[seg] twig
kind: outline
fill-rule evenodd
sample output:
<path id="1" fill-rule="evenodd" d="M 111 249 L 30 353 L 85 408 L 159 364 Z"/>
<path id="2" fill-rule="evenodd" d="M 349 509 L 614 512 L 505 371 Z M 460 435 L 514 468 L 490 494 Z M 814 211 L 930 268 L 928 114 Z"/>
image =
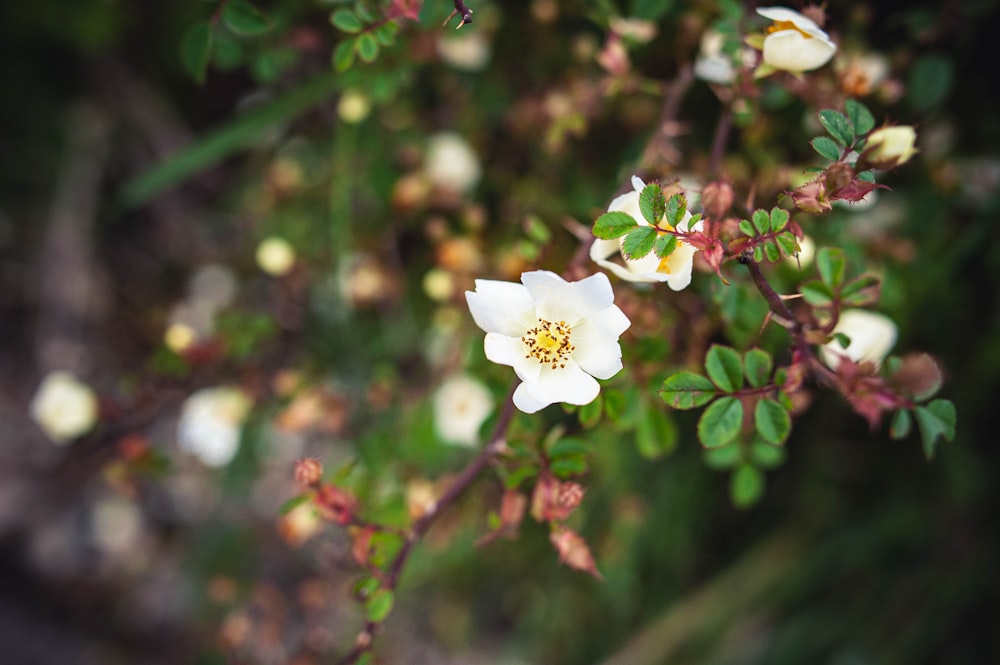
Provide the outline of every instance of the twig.
<path id="1" fill-rule="evenodd" d="M 520 381 L 516 381 L 510 390 L 489 441 L 480 453 L 461 471 L 430 510 L 417 520 L 405 535 L 404 543 L 389 566 L 383 580 L 382 588 L 392 591 L 396 588 L 402 573 L 416 545 L 429 530 L 438 517 L 454 504 L 480 475 L 506 447 L 506 435 L 514 414 L 513 393 Z M 338 661 L 338 665 L 348 665 L 355 662 L 372 648 L 375 636 L 381 626 L 381 622 L 368 621 L 357 637 L 354 648 Z"/>
<path id="2" fill-rule="evenodd" d="M 709 173 L 716 177 L 720 176 L 719 171 L 725 149 L 732 126 L 732 109 L 727 105 L 723 107 L 716 127 L 709 164 Z"/>
<path id="3" fill-rule="evenodd" d="M 465 25 L 472 23 L 472 10 L 468 8 L 462 0 L 454 0 L 454 9 L 445 21 L 444 26 L 456 15 L 460 16 L 462 20 L 456 28 L 456 30 L 459 29 Z"/>

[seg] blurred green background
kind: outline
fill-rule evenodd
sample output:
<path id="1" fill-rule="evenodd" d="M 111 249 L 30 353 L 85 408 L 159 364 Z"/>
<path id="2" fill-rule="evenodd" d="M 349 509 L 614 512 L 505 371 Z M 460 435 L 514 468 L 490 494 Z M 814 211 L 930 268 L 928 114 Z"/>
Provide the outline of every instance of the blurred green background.
<path id="1" fill-rule="evenodd" d="M 278 507 L 295 493 L 290 464 L 300 454 L 316 454 L 345 477 L 376 519 L 405 521 L 408 492 L 461 468 L 473 453 L 438 440 L 426 398 L 441 378 L 465 366 L 502 398 L 510 376 L 485 361 L 460 295 L 474 277 L 512 278 L 532 266 L 561 271 L 578 247 L 565 221 L 591 222 L 640 164 L 661 109 L 660 91 L 695 56 L 701 31 L 736 4 L 666 0 L 478 2 L 463 56 L 446 55 L 448 2 L 429 2 L 374 62 L 334 73 L 330 54 L 344 37 L 327 18 L 341 3 L 300 0 L 260 2 L 271 23 L 258 35 L 220 28 L 203 85 L 183 65 L 192 25 L 213 15 L 213 2 L 39 0 L 0 7 L 0 426 L 0 660 L 12 663 L 333 663 L 360 627 L 347 539 L 332 526 L 302 545 L 279 528 Z M 991 41 L 1000 28 L 996 1 L 945 3 L 831 3 L 827 10 L 843 51 L 884 53 L 899 93 L 866 99 L 877 117 L 918 126 L 921 154 L 891 178 L 872 211 L 840 209 L 803 227 L 821 243 L 839 244 L 885 279 L 881 308 L 901 327 L 897 350 L 925 350 L 940 360 L 959 415 L 958 436 L 927 461 L 915 436 L 899 443 L 869 428 L 835 395 L 819 393 L 795 423 L 783 463 L 769 473 L 763 501 L 745 511 L 732 506 L 729 476 L 705 465 L 689 414 L 657 420 L 656 380 L 713 341 L 780 348 L 781 334 L 758 334 L 763 308 L 739 276 L 729 288 L 701 271 L 690 291 L 658 297 L 615 283 L 621 306 L 647 315 L 624 342 L 633 370 L 614 384 L 637 408 L 631 424 L 582 429 L 563 410 L 515 420 L 511 437 L 536 438 L 562 423 L 590 446 L 588 494 L 573 523 L 594 549 L 603 583 L 559 565 L 543 527 L 526 518 L 520 538 L 475 548 L 500 492 L 485 479 L 431 533 L 410 564 L 377 654 L 398 663 L 1000 663 L 996 450 L 992 432 L 1000 377 L 1000 108 Z M 812 156 L 804 105 L 774 86 L 730 143 L 727 167 L 739 185 L 759 171 L 758 205 L 767 206 Z M 174 430 L 179 404 L 195 388 L 237 382 L 255 398 L 238 457 L 223 470 L 205 469 L 178 451 Z M 70 448 L 53 447 L 27 418 L 27 404 L 42 375 L 67 362 L 98 389 L 107 425 Z M 216 325 L 224 350 L 207 345 L 199 357 L 173 353 L 162 335 L 193 274 L 207 265 L 226 265 L 237 292 Z M 670 175 L 704 174 L 719 104 L 706 84 L 694 81 L 679 108 Z M 477 156 L 482 175 L 461 192 L 422 181 L 430 135 L 461 134 Z M 639 17 L 657 25 L 653 40 L 629 47 L 638 86 L 623 86 L 594 63 L 612 15 Z M 326 422 L 308 427 L 287 424 L 286 369 L 323 388 Z M 300 259 L 296 273 L 277 281 L 255 267 L 258 241 L 275 234 L 289 240 Z M 441 300 L 423 287 L 431 268 L 448 271 L 457 287 Z M 774 278 L 788 292 L 804 274 L 785 265 Z M 127 456 L 129 436 L 145 451 L 140 464 Z"/>

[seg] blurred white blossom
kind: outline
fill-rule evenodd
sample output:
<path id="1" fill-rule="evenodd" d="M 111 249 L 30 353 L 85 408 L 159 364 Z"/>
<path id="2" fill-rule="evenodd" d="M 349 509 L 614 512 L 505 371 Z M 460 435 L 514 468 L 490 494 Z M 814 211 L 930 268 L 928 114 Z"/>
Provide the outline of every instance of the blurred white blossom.
<path id="1" fill-rule="evenodd" d="M 478 156 L 470 145 L 459 134 L 452 132 L 441 132 L 430 137 L 425 158 L 424 169 L 427 178 L 437 187 L 462 193 L 469 191 L 479 182 L 481 175 L 481 168 Z"/>
<path id="2" fill-rule="evenodd" d="M 90 431 L 97 422 L 98 412 L 98 402 L 95 392 L 86 384 L 78 380 L 72 373 L 65 371 L 54 371 L 47 375 L 37 389 L 29 407 L 31 417 L 52 441 L 58 444 L 64 444 Z"/>
<path id="3" fill-rule="evenodd" d="M 237 453 L 242 427 L 251 405 L 245 394 L 237 388 L 223 386 L 201 389 L 189 396 L 182 406 L 177 428 L 178 440 L 181 448 L 192 454 L 208 467 L 221 467 L 229 463 Z"/>
<path id="4" fill-rule="evenodd" d="M 491 53 L 491 46 L 486 34 L 481 30 L 460 30 L 444 34 L 437 40 L 437 54 L 446 63 L 457 69 L 467 71 L 481 71 L 489 64 Z"/>
<path id="5" fill-rule="evenodd" d="M 460 374 L 451 377 L 442 383 L 434 393 L 433 400 L 434 428 L 441 439 L 447 442 L 471 446 L 479 444 L 479 429 L 483 422 L 493 409 L 493 398 L 486 386 L 481 382 L 465 374 Z"/>
<path id="6" fill-rule="evenodd" d="M 295 250 L 288 241 L 283 238 L 275 236 L 270 236 L 261 241 L 256 250 L 255 256 L 258 266 L 267 274 L 280 277 L 289 273 L 293 267 L 296 259 Z"/>

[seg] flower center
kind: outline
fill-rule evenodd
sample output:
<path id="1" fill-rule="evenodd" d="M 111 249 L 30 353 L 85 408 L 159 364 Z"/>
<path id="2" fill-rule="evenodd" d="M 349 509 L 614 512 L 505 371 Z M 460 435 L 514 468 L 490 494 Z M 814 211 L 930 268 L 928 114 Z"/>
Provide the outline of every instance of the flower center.
<path id="1" fill-rule="evenodd" d="M 767 27 L 766 30 L 767 34 L 771 34 L 775 32 L 787 30 L 793 30 L 797 32 L 807 39 L 813 38 L 812 36 L 801 29 L 792 22 L 790 21 L 775 21 L 772 25 Z"/>
<path id="2" fill-rule="evenodd" d="M 547 364 L 552 369 L 565 368 L 565 362 L 576 348 L 570 341 L 571 337 L 571 328 L 565 321 L 551 322 L 539 318 L 537 325 L 527 331 L 521 338 L 528 351 L 526 358 L 536 358 L 540 364 Z"/>

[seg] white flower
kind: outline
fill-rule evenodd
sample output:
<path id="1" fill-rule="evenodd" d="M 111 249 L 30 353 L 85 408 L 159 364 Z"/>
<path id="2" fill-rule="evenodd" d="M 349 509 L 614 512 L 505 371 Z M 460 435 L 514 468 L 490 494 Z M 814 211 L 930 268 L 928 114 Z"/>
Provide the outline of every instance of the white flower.
<path id="1" fill-rule="evenodd" d="M 458 134 L 451 132 L 444 132 L 430 136 L 425 161 L 424 168 L 427 178 L 437 187 L 462 193 L 470 190 L 480 181 L 481 169 L 478 157 L 470 145 Z"/>
<path id="2" fill-rule="evenodd" d="M 870 163 L 879 168 L 889 168 L 905 163 L 917 152 L 915 148 L 916 134 L 915 129 L 911 126 L 891 126 L 879 129 L 871 133 L 867 140 L 863 156 Z"/>
<path id="3" fill-rule="evenodd" d="M 52 441 L 58 444 L 64 444 L 88 432 L 96 424 L 98 413 L 98 402 L 94 391 L 87 385 L 81 382 L 72 374 L 66 371 L 56 371 L 48 374 L 40 385 L 31 401 L 29 409 L 32 418 Z"/>
<path id="4" fill-rule="evenodd" d="M 882 314 L 860 309 L 849 309 L 842 311 L 833 332 L 844 334 L 850 338 L 850 344 L 844 349 L 836 339 L 819 348 L 825 364 L 834 369 L 839 365 L 840 357 L 845 356 L 858 363 L 867 361 L 879 366 L 895 343 L 897 336 L 897 328 L 894 322 Z"/>
<path id="5" fill-rule="evenodd" d="M 521 284 L 489 280 L 476 280 L 476 292 L 465 292 L 475 323 L 487 333 L 484 345 L 487 358 L 499 364 L 511 366 L 521 381 L 513 396 L 514 406 L 527 413 L 533 413 L 557 401 L 583 406 L 596 398 L 600 388 L 596 379 L 609 379 L 623 368 L 618 337 L 630 326 L 630 321 L 613 302 L 614 295 L 607 276 L 599 273 L 577 282 L 567 282 L 552 272 L 540 271 L 522 273 Z"/>
<path id="6" fill-rule="evenodd" d="M 296 259 L 295 250 L 287 240 L 276 236 L 270 236 L 261 241 L 256 250 L 255 255 L 258 266 L 267 274 L 278 277 L 287 275 L 293 267 Z"/>
<path id="7" fill-rule="evenodd" d="M 735 70 L 732 60 L 723 52 L 724 34 L 714 30 L 707 30 L 702 35 L 700 43 L 700 51 L 693 70 L 696 77 L 711 83 L 731 84 L 735 77 Z"/>
<path id="8" fill-rule="evenodd" d="M 466 30 L 442 36 L 437 42 L 437 54 L 443 61 L 459 70 L 468 71 L 481 71 L 488 65 L 491 55 L 491 46 L 482 30 L 470 31 Z"/>
<path id="9" fill-rule="evenodd" d="M 250 402 L 241 390 L 230 387 L 217 387 L 198 390 L 186 399 L 182 406 L 177 428 L 180 446 L 197 457 L 205 466 L 218 467 L 226 465 L 234 458 L 238 449 L 242 425 L 250 409 Z"/>
<path id="10" fill-rule="evenodd" d="M 607 240 L 597 239 L 591 247 L 590 256 L 600 266 L 611 271 L 619 277 L 632 282 L 665 282 L 673 290 L 678 291 L 687 287 L 691 281 L 695 248 L 685 243 L 678 237 L 676 249 L 668 256 L 662 259 L 653 253 L 639 259 L 628 259 L 623 256 L 624 266 L 608 259 L 613 255 L 620 252 L 623 240 Z M 640 178 L 633 176 L 632 183 L 634 190 L 615 198 L 609 206 L 608 212 L 619 211 L 631 215 L 639 225 L 648 226 L 648 222 L 643 218 L 639 206 L 639 195 L 645 185 Z M 689 229 L 691 215 L 687 212 L 676 230 L 683 231 L 699 231 L 703 228 L 701 220 Z"/>
<path id="11" fill-rule="evenodd" d="M 467 375 L 462 374 L 446 379 L 436 391 L 433 398 L 434 429 L 442 439 L 448 442 L 472 446 L 479 442 L 479 429 L 483 422 L 493 409 L 493 400 L 489 391 L 483 383 Z"/>
<path id="12" fill-rule="evenodd" d="M 767 35 L 764 40 L 762 57 L 765 65 L 781 70 L 796 73 L 814 70 L 826 64 L 836 52 L 837 46 L 815 22 L 794 10 L 782 7 L 765 7 L 756 9 L 758 14 L 775 22 L 766 29 Z"/>
<path id="13" fill-rule="evenodd" d="M 339 117 L 345 122 L 349 124 L 356 124 L 362 122 L 369 114 L 371 110 L 371 99 L 363 92 L 359 90 L 350 88 L 344 91 L 338 103 L 337 109 Z"/>

